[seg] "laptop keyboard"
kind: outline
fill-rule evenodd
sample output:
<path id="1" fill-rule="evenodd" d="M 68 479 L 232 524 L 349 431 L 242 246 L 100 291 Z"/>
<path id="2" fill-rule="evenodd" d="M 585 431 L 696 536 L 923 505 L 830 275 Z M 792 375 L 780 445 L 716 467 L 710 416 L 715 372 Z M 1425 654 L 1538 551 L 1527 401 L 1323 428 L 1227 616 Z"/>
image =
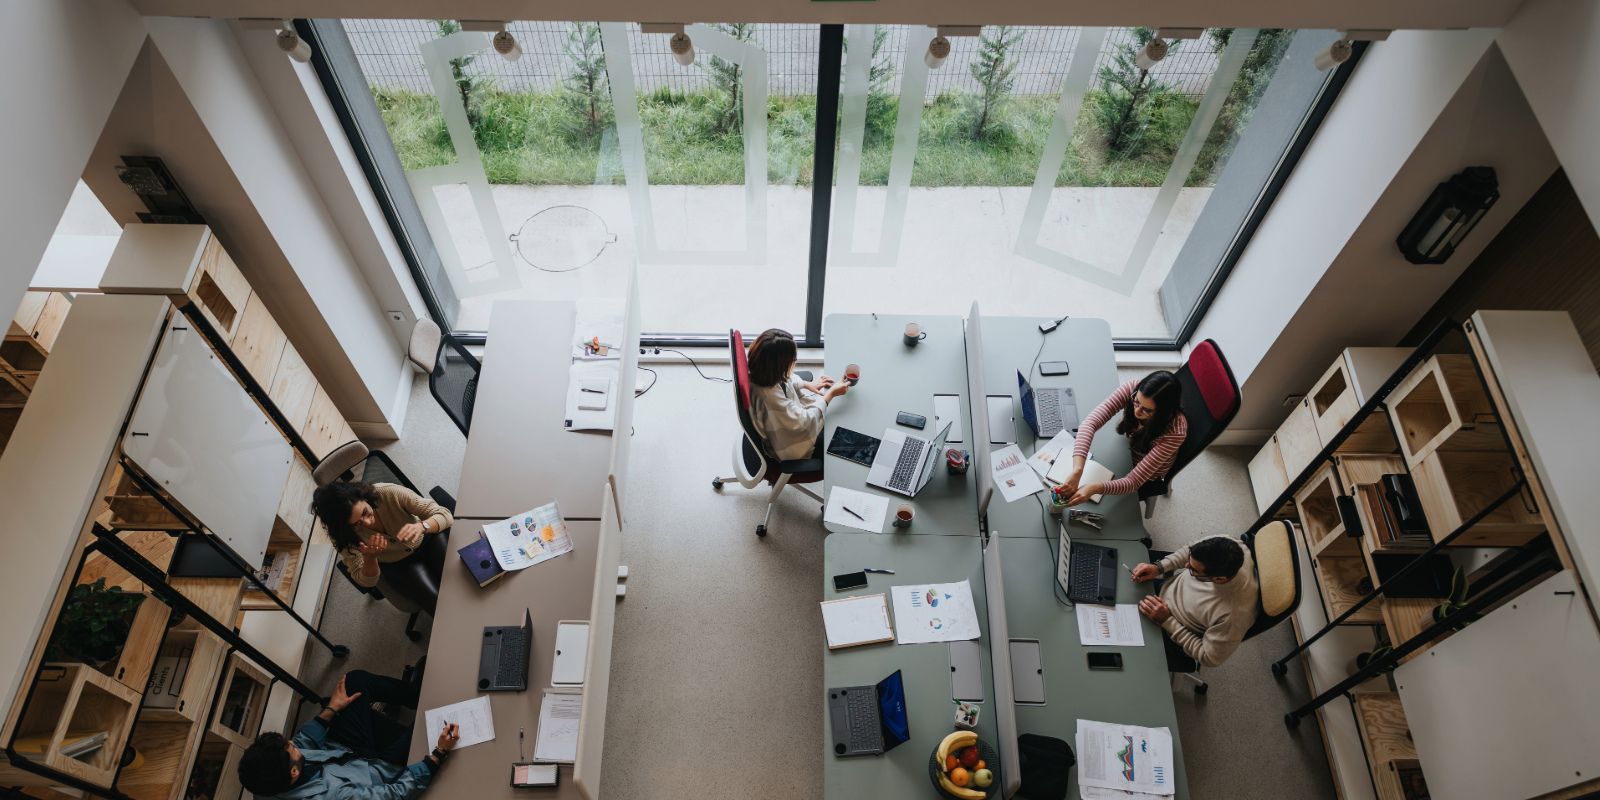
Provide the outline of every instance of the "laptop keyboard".
<path id="1" fill-rule="evenodd" d="M 882 749 L 882 734 L 878 719 L 876 692 L 857 690 L 846 693 L 848 716 L 850 723 L 850 750 L 856 752 Z"/>
<path id="2" fill-rule="evenodd" d="M 1096 603 L 1100 601 L 1100 564 L 1112 551 L 1108 548 L 1074 542 L 1069 558 L 1069 599 L 1073 602 Z M 1116 556 L 1109 556 L 1114 560 Z"/>
<path id="3" fill-rule="evenodd" d="M 504 632 L 502 636 L 496 683 L 501 686 L 509 686 L 523 683 L 526 679 L 527 666 L 525 662 L 527 650 L 524 633 L 520 628 Z"/>
<path id="4" fill-rule="evenodd" d="M 909 490 L 916 468 L 920 463 L 927 444 L 923 440 L 908 438 L 903 443 L 898 459 L 891 475 L 886 483 L 889 487 L 901 490 Z"/>
<path id="5" fill-rule="evenodd" d="M 1035 392 L 1034 396 L 1036 409 L 1041 430 L 1059 430 L 1062 425 L 1059 401 L 1061 393 L 1053 391 L 1046 391 L 1042 392 Z"/>

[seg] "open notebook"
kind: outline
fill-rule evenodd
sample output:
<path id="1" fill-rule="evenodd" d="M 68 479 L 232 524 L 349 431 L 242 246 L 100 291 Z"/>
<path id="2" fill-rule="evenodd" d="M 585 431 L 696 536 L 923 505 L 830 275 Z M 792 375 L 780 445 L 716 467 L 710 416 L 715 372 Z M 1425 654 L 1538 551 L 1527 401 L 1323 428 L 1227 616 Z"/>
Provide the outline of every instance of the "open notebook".
<path id="1" fill-rule="evenodd" d="M 1091 458 L 1086 461 L 1083 474 L 1079 482 L 1079 486 L 1107 482 L 1114 478 L 1113 472 Z M 1074 461 L 1070 458 L 1057 458 L 1046 477 L 1052 484 L 1061 485 L 1071 473 Z M 1104 494 L 1097 494 L 1090 498 L 1091 502 L 1099 503 Z"/>

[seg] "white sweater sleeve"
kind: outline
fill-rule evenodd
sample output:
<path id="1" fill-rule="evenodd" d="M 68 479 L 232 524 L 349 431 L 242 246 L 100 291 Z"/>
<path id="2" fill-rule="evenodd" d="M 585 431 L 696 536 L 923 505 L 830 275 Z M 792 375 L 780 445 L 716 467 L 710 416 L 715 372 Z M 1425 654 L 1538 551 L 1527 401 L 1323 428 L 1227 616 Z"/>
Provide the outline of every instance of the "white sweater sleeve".
<path id="1" fill-rule="evenodd" d="M 756 387 L 752 394 L 752 417 L 757 427 L 767 439 L 776 456 L 781 460 L 803 459 L 811 455 L 815 442 L 824 425 L 824 404 L 813 395 L 808 395 L 801 387 L 797 379 L 791 378 L 787 384 L 782 383 L 769 387 Z"/>

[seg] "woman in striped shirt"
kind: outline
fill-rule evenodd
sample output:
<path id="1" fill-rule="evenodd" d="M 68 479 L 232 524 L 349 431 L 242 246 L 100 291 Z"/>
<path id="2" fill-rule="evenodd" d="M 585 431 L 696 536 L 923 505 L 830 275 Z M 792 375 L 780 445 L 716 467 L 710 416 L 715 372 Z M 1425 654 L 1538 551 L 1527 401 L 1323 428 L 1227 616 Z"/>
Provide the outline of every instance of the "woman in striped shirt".
<path id="1" fill-rule="evenodd" d="M 1079 426 L 1073 451 L 1074 469 L 1064 486 L 1072 495 L 1068 505 L 1077 505 L 1098 494 L 1126 494 L 1136 492 L 1143 484 L 1166 474 L 1186 436 L 1188 424 L 1181 412 L 1182 387 L 1170 371 L 1155 371 L 1141 380 L 1124 383 L 1096 408 Z M 1079 485 L 1096 431 L 1120 411 L 1122 416 L 1115 431 L 1125 436 L 1135 463 L 1128 475 L 1103 483 Z"/>

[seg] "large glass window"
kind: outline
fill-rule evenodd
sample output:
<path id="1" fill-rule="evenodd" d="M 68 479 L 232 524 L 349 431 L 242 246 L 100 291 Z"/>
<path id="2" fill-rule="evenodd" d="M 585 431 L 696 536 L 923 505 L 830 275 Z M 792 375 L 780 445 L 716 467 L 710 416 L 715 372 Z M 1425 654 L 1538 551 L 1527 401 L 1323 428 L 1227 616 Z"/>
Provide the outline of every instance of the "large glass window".
<path id="1" fill-rule="evenodd" d="M 856 25 L 841 28 L 748 23 L 688 25 L 694 58 L 680 64 L 660 28 L 609 22 L 514 22 L 508 27 L 522 49 L 519 60 L 505 60 L 490 48 L 490 36 L 447 20 L 345 20 L 334 24 L 324 48 L 347 105 L 353 81 L 382 123 L 350 125 L 374 162 L 389 161 L 401 179 L 380 181 L 438 314 L 457 332 L 483 331 L 493 299 L 511 297 L 570 298 L 621 293 L 626 271 L 637 263 L 647 336 L 721 335 L 728 328 L 805 330 L 807 320 L 832 312 L 963 313 L 975 297 L 989 313 L 1105 317 L 1121 345 L 1174 346 L 1190 330 L 1305 140 L 1342 76 L 1316 71 L 1312 57 L 1335 33 L 1268 29 L 1208 29 L 1193 39 L 1169 40 L 1165 58 L 1151 65 L 1136 56 L 1156 33 L 1144 28 L 984 27 L 977 35 L 955 37 L 942 64 L 925 59 L 935 29 L 909 25 Z M 815 176 L 819 140 L 835 160 L 831 175 Z M 818 131 L 818 103 L 838 106 L 836 123 Z M 819 81 L 827 58 L 842 60 L 840 80 Z M 813 220 L 826 221 L 825 238 L 813 238 Z"/>

